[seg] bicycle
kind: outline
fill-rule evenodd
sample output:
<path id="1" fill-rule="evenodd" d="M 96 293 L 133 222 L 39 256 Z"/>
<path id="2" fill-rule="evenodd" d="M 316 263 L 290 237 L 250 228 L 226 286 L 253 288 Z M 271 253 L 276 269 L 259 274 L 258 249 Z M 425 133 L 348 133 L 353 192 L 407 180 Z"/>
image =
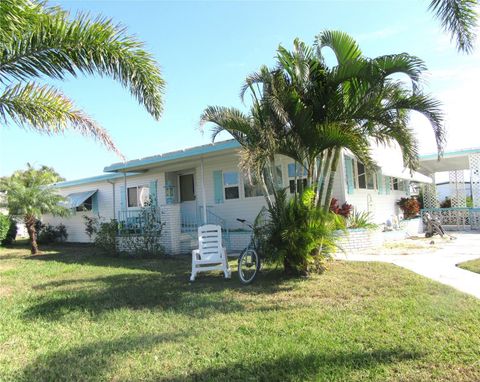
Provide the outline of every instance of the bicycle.
<path id="1" fill-rule="evenodd" d="M 255 236 L 255 230 L 253 224 L 249 222 L 244 219 L 237 218 L 236 220 L 247 226 L 252 229 L 252 232 L 249 243 L 245 249 L 243 249 L 238 258 L 238 272 L 240 280 L 243 284 L 247 284 L 252 283 L 261 267 L 261 261 L 257 251 L 257 242 Z"/>

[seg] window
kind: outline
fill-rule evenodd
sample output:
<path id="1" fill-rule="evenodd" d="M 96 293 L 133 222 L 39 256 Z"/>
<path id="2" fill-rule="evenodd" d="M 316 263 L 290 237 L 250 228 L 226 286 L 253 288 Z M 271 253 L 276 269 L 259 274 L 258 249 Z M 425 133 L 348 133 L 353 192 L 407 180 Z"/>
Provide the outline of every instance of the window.
<path id="1" fill-rule="evenodd" d="M 137 186 L 133 187 L 129 187 L 127 190 L 127 197 L 128 207 L 143 207 L 149 202 L 150 198 L 150 191 L 148 186 Z"/>
<path id="2" fill-rule="evenodd" d="M 361 189 L 365 189 L 367 188 L 366 183 L 367 185 L 366 178 L 366 171 L 365 167 L 363 163 L 357 161 L 357 180 L 358 188 Z"/>
<path id="3" fill-rule="evenodd" d="M 358 161 L 357 162 L 357 185 L 359 189 L 375 189 L 375 173 L 370 171 L 367 171 L 364 164 Z"/>
<path id="4" fill-rule="evenodd" d="M 392 181 L 393 186 L 393 190 L 399 190 L 399 179 L 397 178 L 393 178 Z"/>
<path id="5" fill-rule="evenodd" d="M 76 207 L 76 210 L 77 212 L 90 211 L 92 210 L 93 200 L 93 196 L 91 196 L 83 202 L 80 206 Z"/>
<path id="6" fill-rule="evenodd" d="M 248 177 L 244 177 L 244 190 L 246 198 L 250 197 L 263 196 L 263 188 L 259 180 L 252 174 L 251 182 Z M 283 182 L 282 169 L 281 165 L 276 165 L 276 178 L 279 187 L 283 187 Z M 264 178 L 266 181 L 268 189 L 271 195 L 273 192 L 273 186 L 270 181 L 270 177 L 265 170 Z"/>
<path id="7" fill-rule="evenodd" d="M 238 199 L 239 197 L 239 176 L 238 172 L 224 172 L 223 175 L 224 191 L 225 199 Z"/>
<path id="8" fill-rule="evenodd" d="M 295 193 L 295 190 L 300 191 L 304 190 L 307 185 L 307 171 L 302 165 L 293 163 L 289 163 L 288 166 L 289 188 L 291 194 Z M 295 185 L 295 176 L 297 178 L 297 182 Z"/>

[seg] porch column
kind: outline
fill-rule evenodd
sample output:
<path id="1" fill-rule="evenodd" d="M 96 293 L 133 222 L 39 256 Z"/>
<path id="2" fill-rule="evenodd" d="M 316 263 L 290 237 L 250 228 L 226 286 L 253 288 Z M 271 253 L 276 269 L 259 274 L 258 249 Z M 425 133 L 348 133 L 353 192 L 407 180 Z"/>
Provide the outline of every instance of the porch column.
<path id="1" fill-rule="evenodd" d="M 469 154 L 470 181 L 471 189 L 472 194 L 473 207 L 480 208 L 480 153 Z"/>
<path id="2" fill-rule="evenodd" d="M 205 187 L 204 168 L 204 161 L 202 157 L 201 159 L 201 179 L 202 197 L 203 217 L 203 224 L 207 224 L 207 213 L 206 194 Z"/>
<path id="3" fill-rule="evenodd" d="M 466 197 L 464 175 L 464 170 L 458 170 L 454 171 L 449 171 L 449 180 L 451 196 L 451 201 L 452 207 L 466 207 Z"/>
<path id="4" fill-rule="evenodd" d="M 424 208 L 438 208 L 439 206 L 435 180 L 435 175 L 434 173 L 429 175 L 432 179 L 432 183 L 430 184 L 425 184 L 424 188 L 423 197 L 423 202 Z"/>

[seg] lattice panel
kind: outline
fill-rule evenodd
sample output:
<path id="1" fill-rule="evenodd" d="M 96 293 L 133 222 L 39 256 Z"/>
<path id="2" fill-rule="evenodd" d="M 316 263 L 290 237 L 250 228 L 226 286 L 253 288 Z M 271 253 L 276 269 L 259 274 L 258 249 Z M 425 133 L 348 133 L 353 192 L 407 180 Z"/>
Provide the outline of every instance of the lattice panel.
<path id="1" fill-rule="evenodd" d="M 466 207 L 466 197 L 464 175 L 464 170 L 459 170 L 457 171 L 449 171 L 449 178 L 451 197 L 452 207 Z"/>
<path id="2" fill-rule="evenodd" d="M 472 194 L 473 204 L 474 207 L 480 207 L 480 153 L 476 153 L 474 154 L 470 154 L 469 156 L 470 178 Z"/>
<path id="3" fill-rule="evenodd" d="M 435 208 L 439 207 L 439 205 L 436 187 L 435 182 L 435 178 L 434 174 L 429 175 L 433 180 L 432 184 L 426 184 L 424 188 L 423 199 L 424 204 L 424 208 Z"/>

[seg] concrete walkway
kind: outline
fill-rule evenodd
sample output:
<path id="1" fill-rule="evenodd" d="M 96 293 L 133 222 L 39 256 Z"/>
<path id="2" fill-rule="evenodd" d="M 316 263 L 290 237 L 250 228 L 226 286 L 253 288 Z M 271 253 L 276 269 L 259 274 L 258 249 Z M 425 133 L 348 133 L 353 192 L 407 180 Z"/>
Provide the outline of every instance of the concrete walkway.
<path id="1" fill-rule="evenodd" d="M 337 254 L 336 259 L 352 261 L 377 261 L 391 263 L 402 267 L 439 282 L 453 287 L 461 291 L 480 298 L 480 274 L 468 271 L 457 267 L 456 264 L 470 260 L 480 258 L 480 233 L 471 233 L 464 232 L 460 233 L 450 233 L 458 239 L 443 243 L 442 239 L 434 236 L 433 240 L 441 245 L 441 248 L 429 251 L 407 255 L 389 254 Z"/>

